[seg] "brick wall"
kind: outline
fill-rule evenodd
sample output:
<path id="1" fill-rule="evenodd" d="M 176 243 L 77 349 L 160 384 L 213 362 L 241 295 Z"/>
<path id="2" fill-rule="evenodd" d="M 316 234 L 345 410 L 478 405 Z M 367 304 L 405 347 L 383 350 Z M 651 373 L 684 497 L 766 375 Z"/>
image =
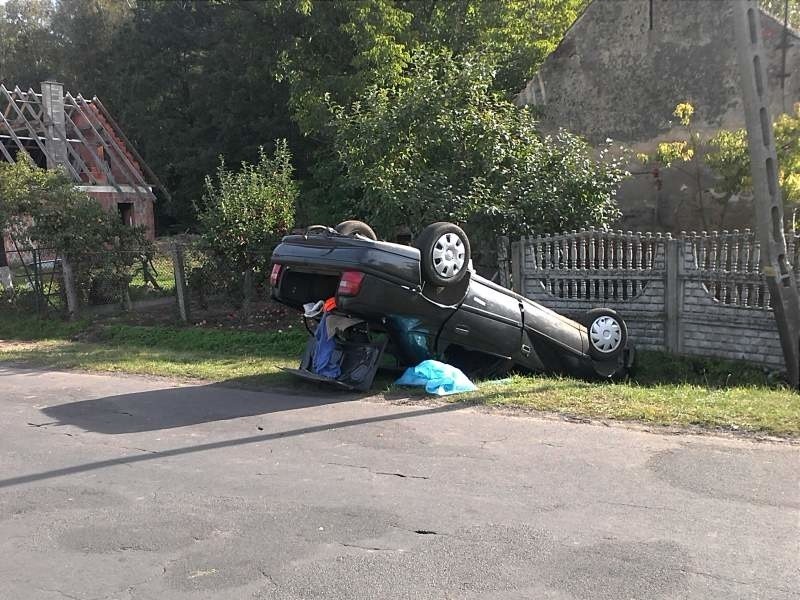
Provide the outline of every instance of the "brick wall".
<path id="1" fill-rule="evenodd" d="M 148 239 L 155 239 L 155 227 L 154 204 L 153 200 L 149 198 L 143 199 L 141 195 L 134 193 L 106 192 L 101 192 L 87 188 L 88 195 L 96 199 L 104 209 L 116 213 L 119 203 L 131 203 L 133 206 L 133 224 L 144 226 L 147 231 Z"/>

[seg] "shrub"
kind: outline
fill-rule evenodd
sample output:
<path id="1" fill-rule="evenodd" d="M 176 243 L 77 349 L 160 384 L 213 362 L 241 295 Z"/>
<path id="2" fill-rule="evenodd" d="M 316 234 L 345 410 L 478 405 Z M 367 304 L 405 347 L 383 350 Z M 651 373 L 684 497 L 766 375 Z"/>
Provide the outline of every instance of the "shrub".
<path id="1" fill-rule="evenodd" d="M 344 173 L 348 198 L 328 210 L 341 218 L 363 218 L 387 236 L 403 224 L 418 229 L 431 221 L 446 220 L 458 222 L 482 233 L 516 235 L 611 224 L 619 215 L 614 194 L 625 173 L 617 162 L 597 156 L 581 138 L 563 131 L 548 137 L 539 132 L 533 113 L 528 108 L 519 108 L 492 90 L 493 72 L 487 62 L 477 55 L 455 58 L 449 52 L 420 50 L 413 56 L 413 67 L 403 81 L 389 88 L 373 87 L 365 96 L 348 108 L 331 104 L 338 167 L 328 167 L 331 173 Z"/>
<path id="2" fill-rule="evenodd" d="M 8 233 L 22 252 L 40 249 L 50 252 L 72 267 L 78 299 L 86 300 L 89 296 L 122 299 L 133 276 L 135 266 L 141 264 L 153 251 L 142 227 L 129 227 L 121 223 L 115 214 L 107 213 L 98 202 L 76 188 L 72 180 L 61 170 L 46 170 L 37 167 L 27 154 L 21 154 L 14 164 L 0 163 L 0 230 Z M 97 290 L 107 288 L 102 294 Z"/>
<path id="3" fill-rule="evenodd" d="M 294 221 L 294 212 L 297 195 L 297 187 L 292 177 L 291 155 L 285 140 L 276 141 L 275 154 L 270 158 L 261 147 L 257 165 L 243 162 L 239 171 L 229 171 L 222 157 L 215 177 L 206 177 L 206 189 L 199 218 L 204 249 L 227 267 L 240 272 L 260 264 L 259 255 L 263 255 L 279 237 L 290 230 Z"/>

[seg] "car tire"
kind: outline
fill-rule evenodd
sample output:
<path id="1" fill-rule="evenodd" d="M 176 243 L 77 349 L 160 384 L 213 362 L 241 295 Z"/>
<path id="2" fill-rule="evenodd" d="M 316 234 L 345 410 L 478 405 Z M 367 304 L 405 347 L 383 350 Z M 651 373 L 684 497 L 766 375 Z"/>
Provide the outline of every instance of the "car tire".
<path id="1" fill-rule="evenodd" d="M 606 308 L 599 308 L 588 311 L 584 317 L 584 324 L 587 328 L 590 356 L 597 361 L 607 361 L 615 359 L 626 349 L 628 336 L 627 327 L 616 311 Z"/>
<path id="2" fill-rule="evenodd" d="M 468 272 L 471 256 L 471 249 L 468 237 L 462 229 L 454 224 L 446 222 L 437 222 L 426 227 L 414 242 L 414 246 L 419 249 L 421 256 L 421 267 L 424 280 L 437 287 L 446 287 L 454 285 L 462 281 Z"/>
<path id="3" fill-rule="evenodd" d="M 354 236 L 359 235 L 373 240 L 377 240 L 377 236 L 372 228 L 364 222 L 356 220 L 350 220 L 339 223 L 334 229 L 340 234 L 346 236 Z"/>

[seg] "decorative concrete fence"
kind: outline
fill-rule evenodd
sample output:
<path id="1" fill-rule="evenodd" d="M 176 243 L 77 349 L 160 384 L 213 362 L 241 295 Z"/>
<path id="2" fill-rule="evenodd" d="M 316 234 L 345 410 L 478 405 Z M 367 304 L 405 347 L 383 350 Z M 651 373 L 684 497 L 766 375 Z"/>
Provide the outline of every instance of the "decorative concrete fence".
<path id="1" fill-rule="evenodd" d="M 575 318 L 591 308 L 607 306 L 618 311 L 628 324 L 629 336 L 639 348 L 665 350 L 677 353 L 745 360 L 773 368 L 784 369 L 783 356 L 771 306 L 770 295 L 759 269 L 759 245 L 751 231 L 686 233 L 674 238 L 668 234 L 596 231 L 590 230 L 520 240 L 511 244 L 510 263 L 501 264 L 501 277 L 518 293 Z M 790 258 L 796 274 L 800 275 L 800 235 L 795 234 L 788 239 Z"/>

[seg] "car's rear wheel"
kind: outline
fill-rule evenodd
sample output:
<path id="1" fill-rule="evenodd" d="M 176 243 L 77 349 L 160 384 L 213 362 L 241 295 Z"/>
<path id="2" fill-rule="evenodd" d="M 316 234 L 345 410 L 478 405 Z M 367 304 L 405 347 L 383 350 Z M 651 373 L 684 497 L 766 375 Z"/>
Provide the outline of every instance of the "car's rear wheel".
<path id="1" fill-rule="evenodd" d="M 584 323 L 588 330 L 589 346 L 589 354 L 595 361 L 609 361 L 619 356 L 624 350 L 627 344 L 627 328 L 625 323 L 613 309 L 599 308 L 587 312 L 584 319 Z"/>
<path id="2" fill-rule="evenodd" d="M 364 222 L 356 220 L 350 220 L 339 223 L 335 228 L 335 229 L 339 234 L 347 236 L 354 236 L 359 235 L 373 240 L 377 240 L 377 236 L 372 228 Z"/>
<path id="3" fill-rule="evenodd" d="M 414 243 L 421 253 L 421 265 L 423 276 L 426 282 L 438 287 L 445 287 L 453 285 L 461 281 L 467 273 L 471 256 L 471 250 L 469 240 L 464 231 L 455 224 L 444 222 L 439 222 L 430 225 L 424 229 Z"/>

